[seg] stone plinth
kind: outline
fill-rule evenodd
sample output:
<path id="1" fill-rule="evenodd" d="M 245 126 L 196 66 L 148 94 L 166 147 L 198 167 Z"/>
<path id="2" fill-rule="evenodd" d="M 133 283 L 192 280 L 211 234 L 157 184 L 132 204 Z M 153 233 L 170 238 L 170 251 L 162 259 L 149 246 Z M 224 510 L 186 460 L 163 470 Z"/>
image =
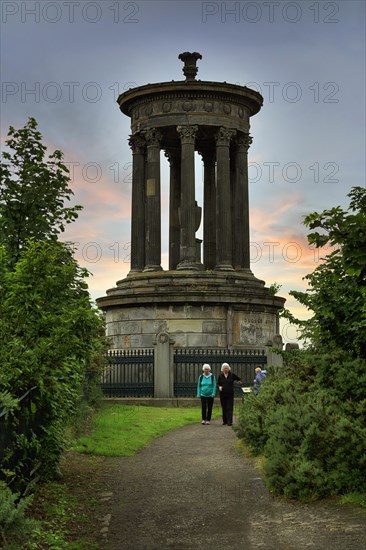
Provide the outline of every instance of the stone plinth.
<path id="1" fill-rule="evenodd" d="M 228 272 L 204 272 L 196 273 L 180 271 L 163 271 L 165 272 L 131 274 L 126 278 L 118 282 L 116 287 L 107 291 L 107 296 L 98 299 L 98 306 L 106 311 L 107 335 L 111 337 L 111 348 L 151 348 L 158 333 L 165 332 L 175 339 L 175 347 L 183 347 L 254 348 L 263 347 L 279 333 L 278 310 L 283 307 L 285 299 L 270 294 L 264 283 L 248 273 Z"/>

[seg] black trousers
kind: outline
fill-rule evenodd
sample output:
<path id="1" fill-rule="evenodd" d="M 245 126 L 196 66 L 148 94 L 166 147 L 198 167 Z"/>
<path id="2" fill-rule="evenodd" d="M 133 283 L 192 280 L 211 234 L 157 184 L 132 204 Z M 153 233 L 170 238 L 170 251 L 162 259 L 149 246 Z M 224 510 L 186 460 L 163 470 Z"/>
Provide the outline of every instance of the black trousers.
<path id="1" fill-rule="evenodd" d="M 232 424 L 233 420 L 233 412 L 234 400 L 234 396 L 229 394 L 229 395 L 221 393 L 220 391 L 220 400 L 222 409 L 222 413 L 223 423 L 226 424 Z"/>
<path id="2" fill-rule="evenodd" d="M 206 421 L 210 421 L 211 419 L 213 405 L 214 399 L 213 397 L 207 397 L 201 396 L 202 416 L 202 420 Z"/>

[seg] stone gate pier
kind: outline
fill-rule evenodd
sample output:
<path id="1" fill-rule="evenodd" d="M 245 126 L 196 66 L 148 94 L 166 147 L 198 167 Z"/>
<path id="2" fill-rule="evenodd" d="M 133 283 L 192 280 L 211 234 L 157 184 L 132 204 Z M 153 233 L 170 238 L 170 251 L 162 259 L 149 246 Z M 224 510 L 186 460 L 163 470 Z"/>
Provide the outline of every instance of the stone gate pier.
<path id="1" fill-rule="evenodd" d="M 184 52 L 178 56 L 184 62 L 183 72 L 186 80 L 150 84 L 130 89 L 119 96 L 118 103 L 123 114 L 131 118 L 131 134 L 129 138 L 133 162 L 132 181 L 131 262 L 130 273 L 96 302 L 106 312 L 107 330 L 113 348 L 151 348 L 156 334 L 163 332 L 173 336 L 176 347 L 216 347 L 220 348 L 265 347 L 279 332 L 278 312 L 286 300 L 270 293 L 264 282 L 256 278 L 250 268 L 250 235 L 248 181 L 248 152 L 252 139 L 249 133 L 251 117 L 261 110 L 263 98 L 256 90 L 227 83 L 196 80 L 197 61 L 203 57 L 197 52 Z M 162 150 L 170 164 L 169 205 L 169 270 L 161 268 L 161 181 L 160 160 Z M 204 180 L 203 204 L 198 206 L 195 191 L 195 151 L 202 157 Z M 201 223 L 203 227 L 203 242 L 195 236 Z"/>

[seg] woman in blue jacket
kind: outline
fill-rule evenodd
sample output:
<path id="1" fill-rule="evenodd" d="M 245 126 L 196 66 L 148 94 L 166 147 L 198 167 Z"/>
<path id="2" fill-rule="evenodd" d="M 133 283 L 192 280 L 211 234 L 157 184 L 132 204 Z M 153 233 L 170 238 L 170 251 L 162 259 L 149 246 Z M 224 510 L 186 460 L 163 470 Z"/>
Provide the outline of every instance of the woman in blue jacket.
<path id="1" fill-rule="evenodd" d="M 211 417 L 214 399 L 216 392 L 216 380 L 211 372 L 211 368 L 209 364 L 204 364 L 202 369 L 204 373 L 199 376 L 197 387 L 197 397 L 201 397 L 202 413 L 202 424 L 210 424 Z"/>

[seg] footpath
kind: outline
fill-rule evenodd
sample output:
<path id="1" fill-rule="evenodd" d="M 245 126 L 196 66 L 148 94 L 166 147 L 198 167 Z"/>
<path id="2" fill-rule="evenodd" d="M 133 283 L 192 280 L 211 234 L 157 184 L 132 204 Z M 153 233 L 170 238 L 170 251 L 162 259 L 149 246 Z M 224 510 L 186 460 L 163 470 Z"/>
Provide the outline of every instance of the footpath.
<path id="1" fill-rule="evenodd" d="M 209 425 L 189 425 L 171 432 L 156 440 L 133 457 L 109 459 L 107 469 L 102 477 L 107 497 L 103 503 L 107 525 L 101 534 L 100 549 L 105 550 L 187 550 L 191 549 L 216 550 L 252 550 L 256 549 L 273 550 L 364 550 L 366 538 L 366 513 L 358 508 L 337 505 L 332 499 L 309 504 L 301 504 L 270 496 L 252 463 L 239 454 L 235 446 L 236 436 L 230 427 L 221 425 L 221 420 L 215 420 Z"/>

